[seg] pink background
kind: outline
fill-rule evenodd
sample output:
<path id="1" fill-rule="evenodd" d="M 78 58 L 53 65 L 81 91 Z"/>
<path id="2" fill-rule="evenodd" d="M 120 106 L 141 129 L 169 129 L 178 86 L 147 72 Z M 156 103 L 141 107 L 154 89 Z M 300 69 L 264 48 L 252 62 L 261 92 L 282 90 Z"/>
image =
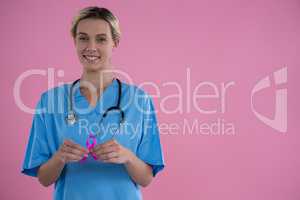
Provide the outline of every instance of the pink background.
<path id="1" fill-rule="evenodd" d="M 196 119 L 207 121 L 214 120 L 220 117 L 235 124 L 235 135 L 200 135 L 162 134 L 161 139 L 163 146 L 166 164 L 165 170 L 159 174 L 149 187 L 143 189 L 144 199 L 195 199 L 215 200 L 219 199 L 242 200 L 300 200 L 300 161 L 299 154 L 300 150 L 299 117 L 295 114 L 299 112 L 299 71 L 300 61 L 299 57 L 300 47 L 300 2 L 296 0 L 270 0 L 248 1 L 244 0 L 178 1 L 173 0 L 131 1 L 89 1 L 85 0 L 59 1 L 15 1 L 1 2 L 0 10 L 1 16 L 1 102 L 1 172 L 0 199 L 51 199 L 52 189 L 42 187 L 37 180 L 23 175 L 20 172 L 32 119 L 32 115 L 23 112 L 16 105 L 13 96 L 13 87 L 16 79 L 23 72 L 30 69 L 45 69 L 49 67 L 65 70 L 65 77 L 56 77 L 55 84 L 59 82 L 72 81 L 80 75 L 81 70 L 69 32 L 72 16 L 80 9 L 89 5 L 97 5 L 109 8 L 119 17 L 123 34 L 120 46 L 115 52 L 113 61 L 115 65 L 129 73 L 136 84 L 146 81 L 153 81 L 160 85 L 161 96 L 165 96 L 173 90 L 161 85 L 168 81 L 177 81 L 184 89 L 186 85 L 186 67 L 191 69 L 191 84 L 193 88 L 202 81 L 211 81 L 218 85 L 223 82 L 235 81 L 235 86 L 228 90 L 226 101 L 226 112 L 209 115 L 202 114 L 193 109 L 189 112 L 166 114 L 159 109 L 160 99 L 156 98 L 155 103 L 158 110 L 159 123 L 182 123 L 184 118 L 190 122 Z M 250 94 L 253 87 L 259 80 L 284 66 L 288 66 L 288 132 L 281 133 L 265 125 L 256 118 L 250 109 Z M 42 91 L 47 90 L 47 81 L 45 77 L 33 76 L 25 81 L 22 86 L 21 95 L 27 106 L 34 107 Z M 270 89 L 256 98 L 256 109 L 273 116 L 274 104 L 274 90 Z M 171 109 L 177 102 L 170 101 L 167 105 Z M 209 101 L 206 105 L 214 106 L 217 102 Z M 151 93 L 151 88 L 146 91 Z"/>

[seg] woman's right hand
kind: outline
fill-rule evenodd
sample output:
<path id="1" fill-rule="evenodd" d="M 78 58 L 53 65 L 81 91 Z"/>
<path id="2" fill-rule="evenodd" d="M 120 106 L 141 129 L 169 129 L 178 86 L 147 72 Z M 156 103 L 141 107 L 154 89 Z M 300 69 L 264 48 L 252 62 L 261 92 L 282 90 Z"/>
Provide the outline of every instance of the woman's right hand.
<path id="1" fill-rule="evenodd" d="M 55 182 L 59 177 L 66 163 L 80 161 L 84 156 L 90 152 L 88 150 L 75 143 L 70 140 L 65 140 L 64 142 L 59 148 L 52 158 L 50 159 L 45 163 L 39 167 L 38 172 L 38 178 L 40 183 L 45 186 L 48 186 Z"/>
<path id="2" fill-rule="evenodd" d="M 70 140 L 64 140 L 64 142 L 60 147 L 56 154 L 57 157 L 65 164 L 71 162 L 75 162 L 80 161 L 85 155 L 86 157 L 89 152 L 89 151 L 78 144 L 77 144 Z"/>

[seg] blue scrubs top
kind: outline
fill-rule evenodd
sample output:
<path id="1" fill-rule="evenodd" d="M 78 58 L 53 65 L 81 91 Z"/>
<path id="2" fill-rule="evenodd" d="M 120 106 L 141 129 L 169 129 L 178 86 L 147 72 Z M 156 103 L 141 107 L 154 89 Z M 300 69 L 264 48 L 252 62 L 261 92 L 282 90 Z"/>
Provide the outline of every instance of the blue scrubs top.
<path id="1" fill-rule="evenodd" d="M 79 83 L 76 84 L 73 91 L 73 109 L 76 111 L 77 121 L 74 125 L 68 125 L 65 119 L 68 112 L 70 84 L 66 84 L 49 90 L 42 95 L 37 105 L 33 121 L 23 165 L 22 172 L 27 175 L 36 177 L 38 168 L 55 154 L 58 149 L 65 139 L 70 139 L 86 148 L 86 144 L 89 134 L 96 135 L 97 144 L 105 142 L 113 138 L 120 144 L 132 151 L 139 158 L 152 167 L 154 177 L 164 166 L 164 162 L 154 107 L 151 97 L 138 87 L 122 82 L 122 92 L 120 106 L 125 114 L 125 121 L 119 126 L 119 112 L 110 112 L 104 119 L 102 115 L 108 107 L 116 106 L 118 97 L 118 82 L 114 79 L 112 83 L 104 90 L 95 107 L 91 108 L 87 100 L 81 93 L 79 87 Z M 140 186 L 132 180 L 123 164 L 104 163 L 89 156 L 84 162 L 74 162 L 66 164 L 59 178 L 55 183 L 54 200 L 80 200 L 84 199 L 93 200 L 106 199 L 113 200 L 117 199 L 130 200 L 137 200 L 142 198 Z"/>

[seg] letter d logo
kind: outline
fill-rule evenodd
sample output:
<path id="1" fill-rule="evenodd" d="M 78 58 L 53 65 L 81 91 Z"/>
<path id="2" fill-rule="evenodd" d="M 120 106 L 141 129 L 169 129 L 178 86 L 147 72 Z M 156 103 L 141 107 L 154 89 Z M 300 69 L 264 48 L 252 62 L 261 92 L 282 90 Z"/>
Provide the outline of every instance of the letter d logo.
<path id="1" fill-rule="evenodd" d="M 257 92 L 266 88 L 270 87 L 271 85 L 270 77 L 266 75 L 266 77 L 260 80 L 254 87 L 251 92 L 251 109 L 257 118 L 261 121 L 267 125 L 280 132 L 287 132 L 287 89 L 276 89 L 275 95 L 276 97 L 275 110 L 275 114 L 274 119 L 267 118 L 267 117 L 259 113 L 254 109 L 253 102 L 253 95 Z M 287 83 L 287 67 L 285 67 L 273 73 L 274 77 L 275 85 L 277 86 L 282 84 Z"/>

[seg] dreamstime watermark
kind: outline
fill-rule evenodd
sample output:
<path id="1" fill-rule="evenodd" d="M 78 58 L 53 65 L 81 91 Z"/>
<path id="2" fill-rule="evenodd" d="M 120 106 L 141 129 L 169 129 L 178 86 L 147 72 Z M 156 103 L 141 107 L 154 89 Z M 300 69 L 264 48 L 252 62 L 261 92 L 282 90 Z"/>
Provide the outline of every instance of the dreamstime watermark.
<path id="1" fill-rule="evenodd" d="M 185 79 L 185 83 L 181 84 L 175 81 L 169 81 L 158 84 L 157 82 L 147 81 L 135 85 L 139 88 L 151 87 L 155 91 L 150 94 L 153 99 L 157 99 L 158 106 L 154 112 L 169 115 L 176 114 L 185 115 L 180 122 L 174 123 L 161 123 L 157 125 L 161 134 L 170 135 L 235 135 L 235 123 L 227 120 L 224 116 L 228 109 L 226 107 L 229 96 L 228 91 L 233 89 L 236 84 L 235 81 L 220 82 L 204 81 L 199 82 L 192 88 L 191 68 L 186 68 Z M 13 92 L 16 105 L 24 112 L 32 114 L 42 112 L 66 114 L 68 111 L 66 94 L 69 94 L 71 84 L 55 80 L 64 77 L 64 71 L 51 68 L 46 69 L 48 70 L 31 69 L 20 74 L 16 79 Z M 253 103 L 253 97 L 255 93 L 270 86 L 270 81 L 267 77 L 258 82 L 251 91 L 250 98 L 251 109 L 259 120 L 276 130 L 282 132 L 287 132 L 287 89 L 280 89 L 276 91 L 276 109 L 274 119 L 270 119 L 255 110 Z M 51 90 L 53 92 L 47 92 L 47 102 L 39 111 L 24 104 L 21 98 L 21 86 L 27 78 L 38 75 L 46 78 L 48 83 L 48 89 L 55 88 L 55 84 L 61 86 Z M 122 102 L 122 109 L 130 112 L 130 108 L 134 107 L 142 114 L 151 114 L 147 106 L 146 109 L 143 103 L 149 97 L 147 94 L 139 92 L 132 87 L 127 87 L 131 89 L 127 93 L 129 101 Z M 286 67 L 274 72 L 275 84 L 287 83 L 287 69 Z M 124 83 L 130 84 L 134 84 L 133 80 L 126 72 L 118 70 L 109 70 L 108 73 L 113 72 L 117 77 L 121 77 Z M 87 114 L 95 109 L 103 110 L 104 108 L 97 107 L 79 108 L 75 101 L 74 106 L 74 110 L 80 114 Z M 86 132 L 90 127 L 99 128 L 97 124 L 89 123 L 85 121 L 80 121 L 85 123 Z M 138 129 L 131 124 L 122 127 L 127 127 L 128 131 L 134 133 Z M 86 82 L 84 84 L 91 92 L 96 90 L 93 84 Z M 190 113 L 194 115 L 199 113 L 199 117 L 191 119 L 187 117 Z M 161 91 L 169 90 L 174 92 L 167 95 L 163 94 Z M 208 106 L 200 103 L 204 101 L 209 102 L 215 102 Z M 210 119 L 214 116 L 212 120 L 205 120 L 203 116 L 208 115 Z M 171 110 L 169 107 L 171 101 L 173 101 Z M 248 106 L 249 102 L 244 104 Z"/>

